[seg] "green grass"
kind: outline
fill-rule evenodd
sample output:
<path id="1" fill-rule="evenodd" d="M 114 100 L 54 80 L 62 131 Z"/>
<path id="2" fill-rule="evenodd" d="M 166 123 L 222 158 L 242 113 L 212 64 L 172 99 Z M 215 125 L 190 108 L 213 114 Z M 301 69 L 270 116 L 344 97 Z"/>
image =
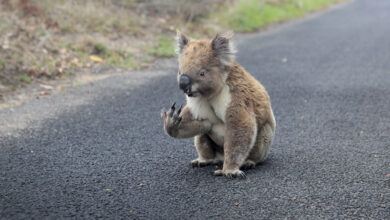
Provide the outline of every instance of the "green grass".
<path id="1" fill-rule="evenodd" d="M 175 55 L 174 46 L 174 42 L 173 38 L 163 36 L 161 37 L 160 37 L 157 44 L 154 48 L 147 50 L 147 53 L 151 55 L 159 56 L 164 57 L 171 57 Z"/>
<path id="2" fill-rule="evenodd" d="M 83 83 L 81 82 L 75 82 L 71 85 L 74 87 L 78 87 L 83 86 Z"/>
<path id="3" fill-rule="evenodd" d="M 241 0 L 233 6 L 230 10 L 223 9 L 217 16 L 222 23 L 235 31 L 244 32 L 252 32 L 268 24 L 274 23 L 302 16 L 306 13 L 317 10 L 337 1 L 338 0 L 281 0 L 270 3 L 267 2 L 263 4 L 258 0 Z"/>
<path id="4" fill-rule="evenodd" d="M 105 59 L 107 63 L 111 64 L 115 66 L 121 67 L 132 68 L 137 68 L 140 66 L 132 59 L 132 55 L 130 52 L 122 51 L 112 51 Z"/>
<path id="5" fill-rule="evenodd" d="M 0 31 L 6 30 L 10 28 L 10 24 L 5 23 L 1 23 L 0 26 Z"/>
<path id="6" fill-rule="evenodd" d="M 40 36 L 42 36 L 42 37 L 47 35 L 47 32 L 43 29 L 41 29 L 40 32 Z"/>
<path id="7" fill-rule="evenodd" d="M 26 74 L 21 74 L 23 75 L 19 75 L 18 78 L 19 80 L 26 83 L 30 83 L 32 80 L 30 76 Z"/>
<path id="8" fill-rule="evenodd" d="M 117 50 L 111 50 L 107 47 L 104 45 L 100 43 L 96 43 L 94 46 L 94 54 L 100 56 L 109 64 L 120 67 L 133 68 L 138 68 L 138 64 L 132 59 L 133 54 L 129 52 L 125 51 Z"/>

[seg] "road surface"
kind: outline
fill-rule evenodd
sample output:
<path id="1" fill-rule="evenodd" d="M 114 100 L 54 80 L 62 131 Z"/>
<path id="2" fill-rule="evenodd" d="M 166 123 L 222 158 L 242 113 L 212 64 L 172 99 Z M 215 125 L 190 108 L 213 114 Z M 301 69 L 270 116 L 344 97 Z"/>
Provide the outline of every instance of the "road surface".
<path id="1" fill-rule="evenodd" d="M 184 97 L 176 84 L 176 59 L 165 60 L 153 70 L 116 75 L 94 83 L 69 89 L 59 94 L 31 101 L 21 106 L 0 110 L 0 219 L 61 219 L 66 218 L 89 219 L 99 218 L 114 219 L 297 219 L 369 219 L 390 219 L 390 0 L 357 0 L 346 5 L 256 34 L 241 36 L 237 39 L 238 54 L 236 59 L 266 87 L 270 95 L 277 123 L 276 135 L 268 160 L 253 170 L 248 170 L 246 180 L 212 176 L 215 167 L 191 168 L 190 161 L 197 156 L 191 140 L 181 141 L 170 138 L 163 132 L 159 109 L 169 107 L 172 102 L 184 103 Z"/>

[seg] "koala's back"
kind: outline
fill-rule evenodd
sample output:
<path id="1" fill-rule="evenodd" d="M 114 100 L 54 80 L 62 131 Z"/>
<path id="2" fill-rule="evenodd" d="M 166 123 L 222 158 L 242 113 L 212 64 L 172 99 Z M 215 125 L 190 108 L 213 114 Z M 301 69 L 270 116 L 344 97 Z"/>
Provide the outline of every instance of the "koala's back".
<path id="1" fill-rule="evenodd" d="M 267 123 L 269 123 L 274 131 L 275 127 L 275 121 L 272 110 L 271 105 L 270 98 L 267 92 L 261 83 L 255 79 L 252 75 L 247 72 L 236 62 L 231 68 L 230 73 L 225 83 L 230 87 L 231 98 L 230 109 L 239 108 L 243 108 L 249 113 L 254 113 L 256 118 L 257 124 L 260 127 Z"/>

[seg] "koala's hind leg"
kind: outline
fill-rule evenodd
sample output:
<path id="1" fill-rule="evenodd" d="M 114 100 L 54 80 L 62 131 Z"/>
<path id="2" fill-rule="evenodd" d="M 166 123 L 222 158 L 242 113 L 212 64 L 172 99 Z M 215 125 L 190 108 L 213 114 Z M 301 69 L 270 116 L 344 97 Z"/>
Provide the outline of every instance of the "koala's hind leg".
<path id="1" fill-rule="evenodd" d="M 244 164 L 247 158 L 255 143 L 257 135 L 257 126 L 256 121 L 254 116 L 247 112 L 241 111 L 239 112 L 235 112 L 234 117 L 227 118 L 227 127 L 225 139 L 224 150 L 224 162 L 222 170 L 216 170 L 214 174 L 217 175 L 224 175 L 228 177 L 245 177 L 245 173 L 239 169 Z"/>
<path id="2" fill-rule="evenodd" d="M 198 158 L 192 161 L 191 163 L 193 167 L 200 167 L 208 165 L 222 163 L 223 159 L 222 153 L 218 152 L 219 151 L 219 147 L 215 144 L 207 134 L 205 134 L 201 135 L 195 136 L 194 140 L 196 149 L 198 153 Z"/>
<path id="3" fill-rule="evenodd" d="M 254 162 L 256 164 L 262 162 L 266 159 L 271 146 L 273 141 L 274 134 L 274 130 L 271 125 L 267 123 L 259 130 L 258 135 L 256 139 L 256 142 L 247 160 L 248 162 L 249 160 L 249 164 Z"/>

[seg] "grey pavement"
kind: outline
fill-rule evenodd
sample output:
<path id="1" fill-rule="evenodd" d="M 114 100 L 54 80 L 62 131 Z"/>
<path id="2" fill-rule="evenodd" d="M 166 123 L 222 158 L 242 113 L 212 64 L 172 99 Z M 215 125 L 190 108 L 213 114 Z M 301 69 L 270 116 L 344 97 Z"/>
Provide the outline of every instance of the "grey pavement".
<path id="1" fill-rule="evenodd" d="M 0 219 L 96 219 L 311 219 L 390 219 L 390 132 L 390 0 L 358 0 L 337 8 L 257 34 L 239 36 L 237 40 L 237 60 L 266 87 L 270 95 L 277 123 L 277 131 L 270 155 L 266 162 L 247 172 L 247 179 L 230 179 L 211 175 L 215 167 L 191 168 L 190 161 L 197 156 L 191 140 L 175 140 L 163 133 L 159 110 L 173 102 L 184 103 L 184 96 L 179 90 L 175 80 L 177 70 L 175 59 L 162 61 L 154 70 L 117 74 L 95 83 L 69 89 L 59 94 L 31 101 L 21 106 L 0 111 Z"/>

